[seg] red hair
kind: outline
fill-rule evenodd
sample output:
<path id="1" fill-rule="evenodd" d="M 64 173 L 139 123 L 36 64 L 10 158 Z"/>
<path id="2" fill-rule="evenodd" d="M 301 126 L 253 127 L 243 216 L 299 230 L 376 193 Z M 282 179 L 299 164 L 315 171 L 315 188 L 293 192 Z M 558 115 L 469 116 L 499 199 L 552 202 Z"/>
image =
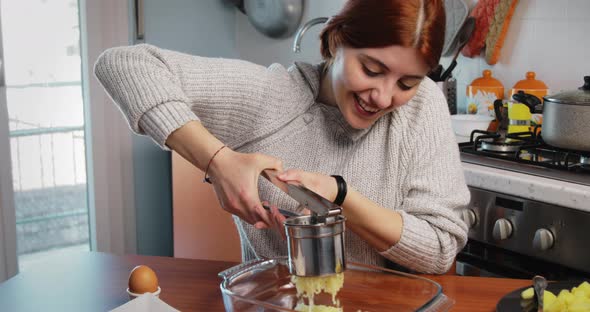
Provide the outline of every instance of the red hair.
<path id="1" fill-rule="evenodd" d="M 335 49 L 341 45 L 354 48 L 375 48 L 396 45 L 416 48 L 422 56 L 427 65 L 432 69 L 438 65 L 444 43 L 445 29 L 445 13 L 442 0 L 348 0 L 341 11 L 330 19 L 320 35 L 321 43 L 321 54 L 325 60 L 331 61 L 334 55 Z"/>

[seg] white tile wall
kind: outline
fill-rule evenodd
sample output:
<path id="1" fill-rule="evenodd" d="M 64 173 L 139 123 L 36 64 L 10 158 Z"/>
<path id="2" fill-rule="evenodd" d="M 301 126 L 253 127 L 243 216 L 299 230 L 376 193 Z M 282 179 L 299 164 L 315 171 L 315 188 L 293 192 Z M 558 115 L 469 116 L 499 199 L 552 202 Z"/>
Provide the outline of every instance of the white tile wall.
<path id="1" fill-rule="evenodd" d="M 519 80 L 524 79 L 526 71 L 535 71 L 538 79 L 542 80 L 554 91 L 576 88 L 582 84 L 582 77 L 590 74 L 590 0 L 519 0 L 506 37 L 499 62 L 493 66 L 488 65 L 483 57 L 467 58 L 460 55 L 454 74 L 458 81 L 458 109 L 465 111 L 465 90 L 472 80 L 481 76 L 483 69 L 491 69 L 494 76 L 503 83 L 507 92 Z M 276 62 L 287 65 L 297 60 L 304 60 L 308 62 L 316 62 L 320 60 L 318 35 L 322 25 L 313 26 L 302 41 L 302 53 L 296 54 L 291 51 L 293 38 L 278 40 L 267 38 L 255 31 L 249 24 L 246 16 L 236 12 L 236 45 L 240 58 L 266 65 Z M 339 10 L 345 0 L 332 0 L 328 1 L 306 1 L 303 23 L 317 16 L 329 16 Z M 476 0 L 464 0 L 471 8 L 476 4 Z M 446 57 L 440 62 L 446 66 L 450 63 L 450 58 Z"/>
<path id="2" fill-rule="evenodd" d="M 590 1 L 586 0 L 569 0 L 568 3 L 566 10 L 566 17 L 570 19 L 579 19 L 588 20 L 588 14 L 590 11 Z"/>
<path id="3" fill-rule="evenodd" d="M 573 89 L 582 85 L 584 75 L 590 75 L 590 0 L 520 0 L 515 12 L 501 52 L 501 57 L 498 63 L 493 66 L 488 65 L 483 57 L 471 59 L 460 56 L 454 74 L 458 81 L 458 106 L 460 111 L 465 111 L 465 90 L 472 80 L 480 76 L 483 69 L 492 69 L 494 77 L 498 78 L 504 85 L 507 92 L 518 80 L 524 79 L 526 71 L 535 71 L 538 79 L 543 80 L 553 92 L 565 89 Z M 444 58 L 441 62 L 445 66 L 450 62 L 450 58 Z"/>

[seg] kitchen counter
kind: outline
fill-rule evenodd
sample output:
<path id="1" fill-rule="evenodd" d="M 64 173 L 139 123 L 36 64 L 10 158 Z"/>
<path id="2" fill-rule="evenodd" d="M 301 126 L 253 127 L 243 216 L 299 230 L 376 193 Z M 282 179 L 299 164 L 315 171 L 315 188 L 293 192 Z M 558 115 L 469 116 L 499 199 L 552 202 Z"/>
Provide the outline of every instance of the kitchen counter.
<path id="1" fill-rule="evenodd" d="M 520 197 L 561 206 L 590 212 L 590 186 L 573 183 L 526 174 L 469 163 L 463 162 L 462 164 L 467 184 L 470 186 Z M 456 143 L 469 142 L 470 138 L 456 135 Z"/>
<path id="2" fill-rule="evenodd" d="M 463 162 L 462 163 L 467 185 L 533 200 L 543 202 L 590 212 L 590 186 L 578 184 L 526 174 Z"/>
<path id="3" fill-rule="evenodd" d="M 133 255 L 119 256 L 94 252 L 65 254 L 55 257 L 40 265 L 18 275 L 0 285 L 0 303 L 3 311 L 105 311 L 118 307 L 128 301 L 126 290 L 128 275 L 133 267 L 140 264 L 148 265 L 157 273 L 162 291 L 160 298 L 171 306 L 182 311 L 223 311 L 224 307 L 219 287 L 220 280 L 217 273 L 236 264 L 227 262 Z M 437 276 L 423 275 L 441 284 L 444 294 L 455 301 L 452 311 L 494 311 L 497 301 L 512 290 L 531 284 L 529 280 L 504 279 L 445 275 Z"/>

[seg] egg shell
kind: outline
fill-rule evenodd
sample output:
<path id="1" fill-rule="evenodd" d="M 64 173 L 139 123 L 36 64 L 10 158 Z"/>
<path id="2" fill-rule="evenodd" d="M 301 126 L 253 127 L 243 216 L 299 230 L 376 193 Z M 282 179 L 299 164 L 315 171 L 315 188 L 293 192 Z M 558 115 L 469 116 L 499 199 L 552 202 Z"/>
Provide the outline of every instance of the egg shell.
<path id="1" fill-rule="evenodd" d="M 130 273 L 128 286 L 130 291 L 137 294 L 142 294 L 148 292 L 152 293 L 157 291 L 158 287 L 158 280 L 157 276 L 153 270 L 147 266 L 143 265 L 139 265 L 134 268 Z"/>

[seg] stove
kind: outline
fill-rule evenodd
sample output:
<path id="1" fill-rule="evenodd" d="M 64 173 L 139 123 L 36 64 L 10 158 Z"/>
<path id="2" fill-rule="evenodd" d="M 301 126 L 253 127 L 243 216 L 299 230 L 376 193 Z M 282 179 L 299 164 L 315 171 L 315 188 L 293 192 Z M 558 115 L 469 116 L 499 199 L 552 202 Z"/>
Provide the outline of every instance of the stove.
<path id="1" fill-rule="evenodd" d="M 545 143 L 540 135 L 536 135 L 535 132 L 527 132 L 507 134 L 475 130 L 471 133 L 470 142 L 460 143 L 461 159 L 464 162 L 517 172 L 573 183 L 590 186 L 590 152 L 566 150 L 550 146 Z"/>
<path id="2" fill-rule="evenodd" d="M 578 205 L 589 209 L 574 208 L 541 201 L 529 198 L 516 190 L 501 193 L 481 186 L 469 186 L 471 194 L 471 201 L 467 209 L 462 212 L 462 217 L 469 228 L 469 242 L 457 258 L 457 273 L 464 275 L 495 276 L 519 278 L 531 278 L 535 275 L 540 274 L 554 280 L 590 277 L 590 254 L 587 229 L 590 224 L 590 203 Z M 506 134 L 476 130 L 471 134 L 470 141 L 458 144 L 462 162 L 498 169 L 502 172 L 514 172 L 527 181 L 528 187 L 535 188 L 540 176 L 546 181 L 564 184 L 560 193 L 567 197 L 567 184 L 590 191 L 590 153 L 581 151 L 565 150 L 547 145 L 543 140 L 537 128 L 532 132 Z"/>

